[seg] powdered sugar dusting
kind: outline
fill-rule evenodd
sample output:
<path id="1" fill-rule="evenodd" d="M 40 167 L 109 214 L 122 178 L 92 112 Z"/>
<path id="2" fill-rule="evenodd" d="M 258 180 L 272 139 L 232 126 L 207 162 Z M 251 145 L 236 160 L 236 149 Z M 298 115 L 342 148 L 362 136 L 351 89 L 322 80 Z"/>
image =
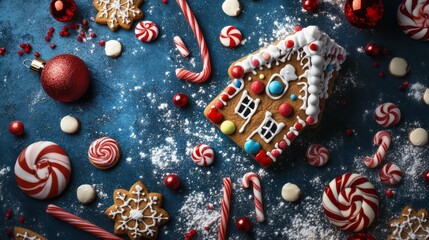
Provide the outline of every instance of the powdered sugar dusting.
<path id="1" fill-rule="evenodd" d="M 408 90 L 407 96 L 411 97 L 413 100 L 417 101 L 421 101 L 423 97 L 424 92 L 426 89 L 426 87 L 422 84 L 418 82 L 413 84 L 409 87 L 409 92 Z"/>

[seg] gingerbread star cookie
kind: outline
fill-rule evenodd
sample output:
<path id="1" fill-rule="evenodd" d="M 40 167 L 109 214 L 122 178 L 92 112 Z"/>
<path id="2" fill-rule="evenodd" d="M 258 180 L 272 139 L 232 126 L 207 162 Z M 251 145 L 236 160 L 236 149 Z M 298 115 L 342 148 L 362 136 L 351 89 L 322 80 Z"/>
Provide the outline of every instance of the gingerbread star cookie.
<path id="1" fill-rule="evenodd" d="M 132 25 L 134 20 L 143 19 L 143 12 L 139 7 L 143 0 L 93 0 L 93 5 L 98 11 L 98 12 L 94 21 L 100 24 L 107 24 L 111 31 L 116 31 L 120 27 L 129 30 Z"/>
<path id="2" fill-rule="evenodd" d="M 15 240 L 47 240 L 46 238 L 30 230 L 24 228 L 18 227 L 16 227 L 15 226 L 14 231 Z"/>
<path id="3" fill-rule="evenodd" d="M 169 214 L 162 208 L 162 195 L 159 193 L 150 193 L 142 182 L 138 181 L 133 185 L 129 191 L 122 189 L 115 190 L 113 196 L 114 200 L 114 204 L 107 209 L 105 213 L 108 217 L 115 221 L 114 229 L 114 233 L 120 235 L 128 235 L 129 238 L 133 240 L 139 240 L 143 238 L 148 239 L 156 239 L 159 231 L 159 227 L 167 223 L 169 219 Z"/>
<path id="4" fill-rule="evenodd" d="M 429 222 L 428 213 L 425 209 L 421 209 L 417 212 L 410 206 L 406 206 L 402 211 L 399 217 L 388 222 L 389 227 L 392 232 L 388 237 L 387 240 L 406 239 L 421 239 L 425 240 L 429 239 Z"/>

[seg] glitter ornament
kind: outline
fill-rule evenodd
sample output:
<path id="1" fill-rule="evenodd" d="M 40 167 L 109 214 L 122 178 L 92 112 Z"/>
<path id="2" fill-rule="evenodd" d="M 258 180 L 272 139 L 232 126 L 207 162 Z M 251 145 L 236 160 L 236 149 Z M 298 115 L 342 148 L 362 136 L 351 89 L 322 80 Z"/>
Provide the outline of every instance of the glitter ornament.
<path id="1" fill-rule="evenodd" d="M 375 43 L 368 43 L 365 47 L 365 53 L 369 56 L 374 57 L 380 54 L 381 49 L 379 45 Z"/>
<path id="2" fill-rule="evenodd" d="M 355 234 L 347 238 L 347 240 L 375 240 L 375 239 L 372 235 L 364 233 L 357 233 L 359 234 Z"/>
<path id="3" fill-rule="evenodd" d="M 15 136 L 21 136 L 24 132 L 24 126 L 22 122 L 20 121 L 12 121 L 9 125 L 9 131 Z"/>
<path id="4" fill-rule="evenodd" d="M 78 57 L 70 54 L 61 54 L 48 61 L 38 58 L 32 61 L 29 67 L 32 70 L 41 74 L 41 83 L 48 96 L 60 102 L 72 102 L 77 100 L 84 95 L 90 83 L 90 74 L 85 62 Z"/>
<path id="5" fill-rule="evenodd" d="M 174 174 L 169 174 L 165 177 L 164 181 L 164 185 L 168 188 L 172 190 L 175 190 L 180 187 L 181 183 L 181 181 L 178 175 Z"/>
<path id="6" fill-rule="evenodd" d="M 72 20 L 76 14 L 77 9 L 76 4 L 74 0 L 52 0 L 50 4 L 50 12 L 53 18 L 61 22 L 68 22 Z"/>
<path id="7" fill-rule="evenodd" d="M 315 11 L 318 6 L 318 0 L 302 0 L 302 6 L 304 10 L 309 11 Z"/>
<path id="8" fill-rule="evenodd" d="M 245 217 L 241 217 L 237 219 L 236 224 L 237 229 L 243 232 L 247 233 L 251 231 L 252 229 L 252 223 L 250 219 L 251 218 Z"/>
<path id="9" fill-rule="evenodd" d="M 376 27 L 380 21 L 383 15 L 384 10 L 384 6 L 382 0 L 347 0 L 345 4 L 344 12 L 345 16 L 349 23 L 355 27 L 362 29 L 367 29 Z"/>

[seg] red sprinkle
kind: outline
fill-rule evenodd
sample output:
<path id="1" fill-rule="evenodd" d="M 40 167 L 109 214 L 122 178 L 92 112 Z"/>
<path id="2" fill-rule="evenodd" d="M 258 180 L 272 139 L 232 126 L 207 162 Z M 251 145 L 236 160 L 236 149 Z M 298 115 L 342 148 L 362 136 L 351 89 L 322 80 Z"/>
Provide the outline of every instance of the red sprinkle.
<path id="1" fill-rule="evenodd" d="M 51 37 L 49 36 L 45 36 L 45 41 L 50 41 L 51 39 Z"/>
<path id="2" fill-rule="evenodd" d="M 378 75 L 380 76 L 378 77 L 384 78 L 385 77 L 385 73 L 380 71 Z"/>
<path id="3" fill-rule="evenodd" d="M 391 198 L 395 195 L 394 194 L 393 190 L 389 188 L 389 189 L 386 190 L 385 193 L 387 197 Z"/>
<path id="4" fill-rule="evenodd" d="M 79 42 L 83 42 L 83 38 L 80 36 L 78 36 L 77 41 Z"/>
<path id="5" fill-rule="evenodd" d="M 40 53 L 39 52 L 35 52 L 34 55 L 34 56 L 38 58 L 39 56 L 40 58 Z"/>
<path id="6" fill-rule="evenodd" d="M 19 222 L 23 223 L 24 221 L 25 223 L 25 218 L 21 216 L 19 219 Z"/>
<path id="7" fill-rule="evenodd" d="M 82 22 L 83 25 L 88 25 L 88 21 L 85 19 L 83 19 Z"/>
<path id="8" fill-rule="evenodd" d="M 95 33 L 91 33 L 90 35 L 93 39 L 94 37 L 95 39 L 96 35 Z"/>
<path id="9" fill-rule="evenodd" d="M 24 43 L 20 43 L 20 45 L 18 45 L 22 48 L 25 48 L 27 45 Z"/>
<path id="10" fill-rule="evenodd" d="M 100 46 L 104 46 L 105 45 L 105 41 L 104 40 L 100 40 L 99 43 Z"/>
<path id="11" fill-rule="evenodd" d="M 51 50 L 52 48 L 53 50 L 56 46 L 56 44 L 52 43 L 50 45 Z"/>
<path id="12" fill-rule="evenodd" d="M 48 32 L 47 35 L 47 36 L 52 37 L 53 33 L 52 32 Z"/>
<path id="13" fill-rule="evenodd" d="M 402 83 L 402 86 L 407 87 L 409 86 L 409 82 L 406 81 Z"/>
<path id="14" fill-rule="evenodd" d="M 49 30 L 50 33 L 52 33 L 56 30 L 52 27 L 50 27 Z"/>
<path id="15" fill-rule="evenodd" d="M 68 31 L 70 29 L 66 26 L 63 26 L 62 29 L 64 31 Z"/>
<path id="16" fill-rule="evenodd" d="M 371 64 L 375 67 L 378 67 L 379 65 L 379 63 L 375 61 Z"/>
<path id="17" fill-rule="evenodd" d="M 31 48 L 29 47 L 25 47 L 24 50 L 25 53 L 29 53 L 31 50 Z"/>
<path id="18" fill-rule="evenodd" d="M 3 55 L 5 51 L 3 48 L 0 48 L 0 55 Z"/>
<path id="19" fill-rule="evenodd" d="M 86 35 L 86 33 L 85 32 L 81 32 L 80 35 L 80 36 L 85 37 Z"/>
<path id="20" fill-rule="evenodd" d="M 5 217 L 6 215 L 6 218 L 10 219 L 12 216 L 12 210 L 11 209 L 7 209 L 6 213 Z"/>
<path id="21" fill-rule="evenodd" d="M 162 0 L 162 3 L 167 4 L 168 2 L 168 0 Z"/>
<path id="22" fill-rule="evenodd" d="M 23 55 L 23 51 L 19 50 L 18 53 L 19 56 L 22 56 Z"/>
<path id="23" fill-rule="evenodd" d="M 347 128 L 345 132 L 347 136 L 352 136 L 354 133 L 352 129 L 348 128 Z"/>
<path id="24" fill-rule="evenodd" d="M 74 30 L 77 30 L 79 28 L 79 24 L 73 23 L 69 25 L 70 28 Z"/>

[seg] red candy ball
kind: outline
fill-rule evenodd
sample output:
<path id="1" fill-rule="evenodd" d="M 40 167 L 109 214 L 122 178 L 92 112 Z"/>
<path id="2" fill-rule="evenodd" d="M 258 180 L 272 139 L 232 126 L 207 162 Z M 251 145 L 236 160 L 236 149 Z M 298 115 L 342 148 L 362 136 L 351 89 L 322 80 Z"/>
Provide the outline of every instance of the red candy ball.
<path id="1" fill-rule="evenodd" d="M 347 136 L 352 136 L 354 133 L 353 129 L 349 128 L 347 128 L 345 132 Z"/>
<path id="2" fill-rule="evenodd" d="M 234 66 L 231 70 L 231 76 L 236 79 L 241 79 L 244 75 L 244 71 L 243 67 L 242 67 L 238 65 Z"/>
<path id="3" fill-rule="evenodd" d="M 178 175 L 174 174 L 169 174 L 165 177 L 164 181 L 164 185 L 168 188 L 172 190 L 175 190 L 180 187 L 181 183 L 181 181 Z"/>
<path id="4" fill-rule="evenodd" d="M 423 173 L 423 177 L 427 185 L 428 183 L 429 185 L 429 170 L 427 170 Z"/>
<path id="5" fill-rule="evenodd" d="M 372 235 L 364 233 L 359 233 L 355 234 L 347 238 L 347 240 L 375 240 L 375 239 Z"/>
<path id="6" fill-rule="evenodd" d="M 283 117 L 287 117 L 289 116 L 293 113 L 293 109 L 291 105 L 287 103 L 284 103 L 280 105 L 278 110 L 281 116 L 282 115 Z"/>
<path id="7" fill-rule="evenodd" d="M 302 5 L 303 9 L 305 9 L 307 11 L 312 11 L 316 10 L 316 9 L 318 6 L 318 0 L 302 0 Z"/>
<path id="8" fill-rule="evenodd" d="M 264 83 L 259 80 L 256 80 L 252 82 L 251 87 L 251 91 L 256 94 L 260 94 L 264 92 L 265 88 L 265 87 Z"/>
<path id="9" fill-rule="evenodd" d="M 71 21 L 74 17 L 76 13 L 77 9 L 76 4 L 74 0 L 52 0 L 50 4 L 50 11 L 52 16 L 58 21 L 62 22 L 66 22 Z"/>
<path id="10" fill-rule="evenodd" d="M 390 198 L 391 198 L 395 195 L 394 194 L 393 190 L 389 188 L 389 190 L 388 188 L 385 192 L 385 195 Z"/>
<path id="11" fill-rule="evenodd" d="M 182 108 L 187 106 L 188 104 L 188 98 L 185 94 L 181 93 L 179 93 L 173 96 L 173 104 L 177 107 L 178 107 Z"/>
<path id="12" fill-rule="evenodd" d="M 380 54 L 381 50 L 380 46 L 378 44 L 374 43 L 368 43 L 365 47 L 365 53 L 369 56 L 374 57 Z"/>
<path id="13" fill-rule="evenodd" d="M 251 231 L 252 229 L 252 223 L 250 219 L 251 218 L 245 217 L 241 217 L 237 219 L 236 224 L 237 229 L 243 232 L 247 233 Z"/>
<path id="14" fill-rule="evenodd" d="M 13 135 L 17 136 L 21 136 L 24 132 L 24 126 L 22 122 L 20 121 L 12 121 L 9 125 L 9 130 Z"/>
<path id="15" fill-rule="evenodd" d="M 90 75 L 87 67 L 83 60 L 76 56 L 69 54 L 62 54 L 53 58 L 46 63 L 41 73 L 41 82 L 44 89 L 50 97 L 61 102 L 72 102 L 77 100 L 83 96 L 88 88 L 90 81 Z"/>
<path id="16" fill-rule="evenodd" d="M 384 8 L 382 0 L 347 0 L 345 4 L 344 12 L 347 20 L 354 26 L 361 29 L 375 28 L 378 24 L 382 17 L 383 16 Z"/>

